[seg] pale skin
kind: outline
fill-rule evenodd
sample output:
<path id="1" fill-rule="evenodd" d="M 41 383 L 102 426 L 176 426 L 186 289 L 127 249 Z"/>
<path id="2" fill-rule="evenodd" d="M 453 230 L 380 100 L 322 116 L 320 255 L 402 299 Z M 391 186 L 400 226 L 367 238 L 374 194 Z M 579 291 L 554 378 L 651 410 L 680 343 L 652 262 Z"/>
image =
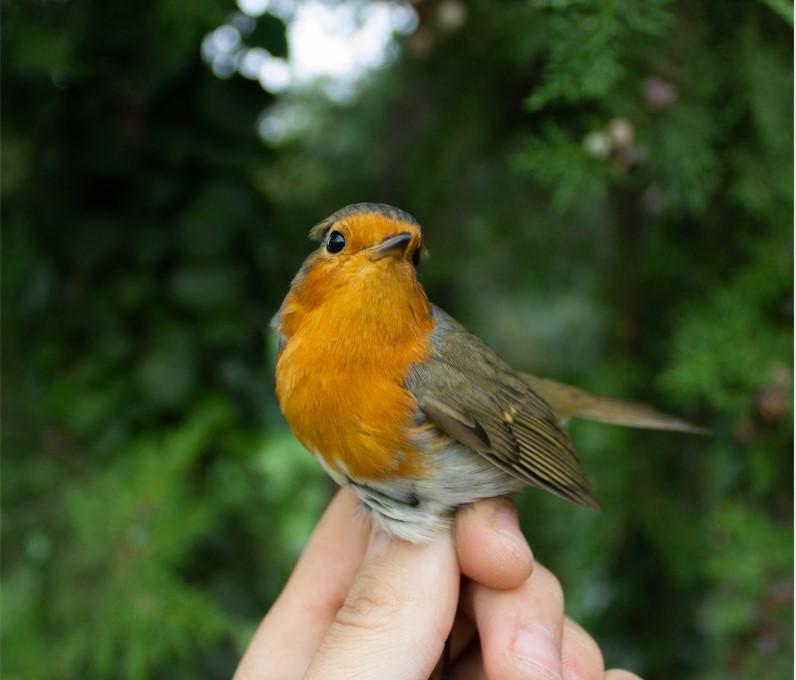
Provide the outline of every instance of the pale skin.
<path id="1" fill-rule="evenodd" d="M 428 680 L 438 663 L 447 634 L 453 623 L 452 680 L 641 680 L 634 674 L 621 669 L 606 670 L 601 651 L 589 634 L 564 614 L 564 598 L 560 584 L 551 572 L 536 562 L 519 528 L 513 505 L 507 499 L 488 499 L 459 510 L 453 531 L 426 545 L 415 545 L 370 531 L 361 519 L 354 494 L 345 490 L 338 492 L 319 523 L 281 595 L 261 623 L 237 669 L 234 680 L 349 680 L 353 678 L 378 678 L 382 680 Z"/>

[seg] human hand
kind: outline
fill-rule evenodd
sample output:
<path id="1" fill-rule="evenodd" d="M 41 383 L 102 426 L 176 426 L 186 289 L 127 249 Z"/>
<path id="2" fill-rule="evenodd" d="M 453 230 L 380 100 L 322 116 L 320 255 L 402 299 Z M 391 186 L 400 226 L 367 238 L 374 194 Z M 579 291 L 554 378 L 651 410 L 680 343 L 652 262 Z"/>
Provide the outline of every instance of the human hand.
<path id="1" fill-rule="evenodd" d="M 414 545 L 376 533 L 371 535 L 359 516 L 355 495 L 342 490 L 333 500 L 316 529 L 283 592 L 261 624 L 236 671 L 235 680 L 366 678 L 424 680 L 432 674 L 456 615 L 452 653 L 454 678 L 563 678 L 627 680 L 637 677 L 621 670 L 604 673 L 602 657 L 595 642 L 579 626 L 563 616 L 563 596 L 555 576 L 538 565 L 534 568 L 532 555 L 518 527 L 513 506 L 503 498 L 482 501 L 458 512 L 454 537 L 446 534 L 427 546 Z M 460 598 L 460 573 L 467 577 Z"/>

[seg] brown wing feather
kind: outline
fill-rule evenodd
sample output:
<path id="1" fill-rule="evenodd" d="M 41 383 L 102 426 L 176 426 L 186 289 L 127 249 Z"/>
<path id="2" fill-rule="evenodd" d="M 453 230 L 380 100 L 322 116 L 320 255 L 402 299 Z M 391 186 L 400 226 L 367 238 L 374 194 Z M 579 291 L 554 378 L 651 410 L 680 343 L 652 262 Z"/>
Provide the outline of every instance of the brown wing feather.
<path id="1" fill-rule="evenodd" d="M 530 484 L 544 488 L 575 503 L 596 509 L 600 507 L 583 472 L 569 437 L 563 429 L 551 407 L 489 347 L 440 309 L 433 306 L 436 326 L 431 338 L 432 352 L 428 359 L 412 370 L 407 380 L 407 388 L 412 392 L 426 416 L 448 435 L 482 455 L 508 473 Z"/>

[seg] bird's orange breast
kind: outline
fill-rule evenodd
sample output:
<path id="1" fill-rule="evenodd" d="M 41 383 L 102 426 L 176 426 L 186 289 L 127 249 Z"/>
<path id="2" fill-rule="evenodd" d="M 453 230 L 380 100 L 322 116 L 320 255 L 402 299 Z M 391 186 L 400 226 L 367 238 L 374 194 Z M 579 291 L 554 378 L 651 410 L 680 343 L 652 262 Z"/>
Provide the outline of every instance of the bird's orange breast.
<path id="1" fill-rule="evenodd" d="M 409 441 L 416 410 L 415 398 L 402 386 L 411 366 L 425 358 L 430 350 L 429 337 L 433 322 L 425 294 L 417 282 L 380 281 L 380 277 L 393 278 L 396 274 L 388 262 L 370 274 L 367 286 L 332 287 L 321 271 L 308 270 L 304 280 L 295 283 L 280 312 L 279 330 L 285 340 L 276 366 L 276 392 L 283 412 L 295 435 L 308 450 L 321 457 L 330 468 L 353 479 L 383 479 L 390 476 L 423 474 L 421 457 Z"/>

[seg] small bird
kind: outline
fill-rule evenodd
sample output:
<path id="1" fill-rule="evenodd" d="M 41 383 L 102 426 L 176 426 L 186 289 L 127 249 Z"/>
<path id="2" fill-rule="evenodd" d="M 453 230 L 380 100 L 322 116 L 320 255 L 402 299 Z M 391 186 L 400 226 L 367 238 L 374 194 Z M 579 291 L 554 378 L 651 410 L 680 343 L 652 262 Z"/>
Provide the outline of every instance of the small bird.
<path id="1" fill-rule="evenodd" d="M 416 273 L 424 251 L 420 225 L 409 213 L 385 204 L 361 203 L 344 207 L 312 228 L 309 236 L 321 246 L 304 261 L 271 325 L 280 337 L 276 371 L 276 392 L 280 407 L 295 436 L 313 454 L 336 482 L 355 491 L 375 525 L 396 538 L 424 544 L 450 526 L 456 507 L 481 499 L 511 493 L 527 485 L 541 487 L 577 504 L 596 509 L 600 507 L 563 426 L 572 416 L 637 427 L 699 432 L 703 430 L 647 406 L 595 396 L 574 387 L 513 370 L 492 349 L 428 299 Z"/>

